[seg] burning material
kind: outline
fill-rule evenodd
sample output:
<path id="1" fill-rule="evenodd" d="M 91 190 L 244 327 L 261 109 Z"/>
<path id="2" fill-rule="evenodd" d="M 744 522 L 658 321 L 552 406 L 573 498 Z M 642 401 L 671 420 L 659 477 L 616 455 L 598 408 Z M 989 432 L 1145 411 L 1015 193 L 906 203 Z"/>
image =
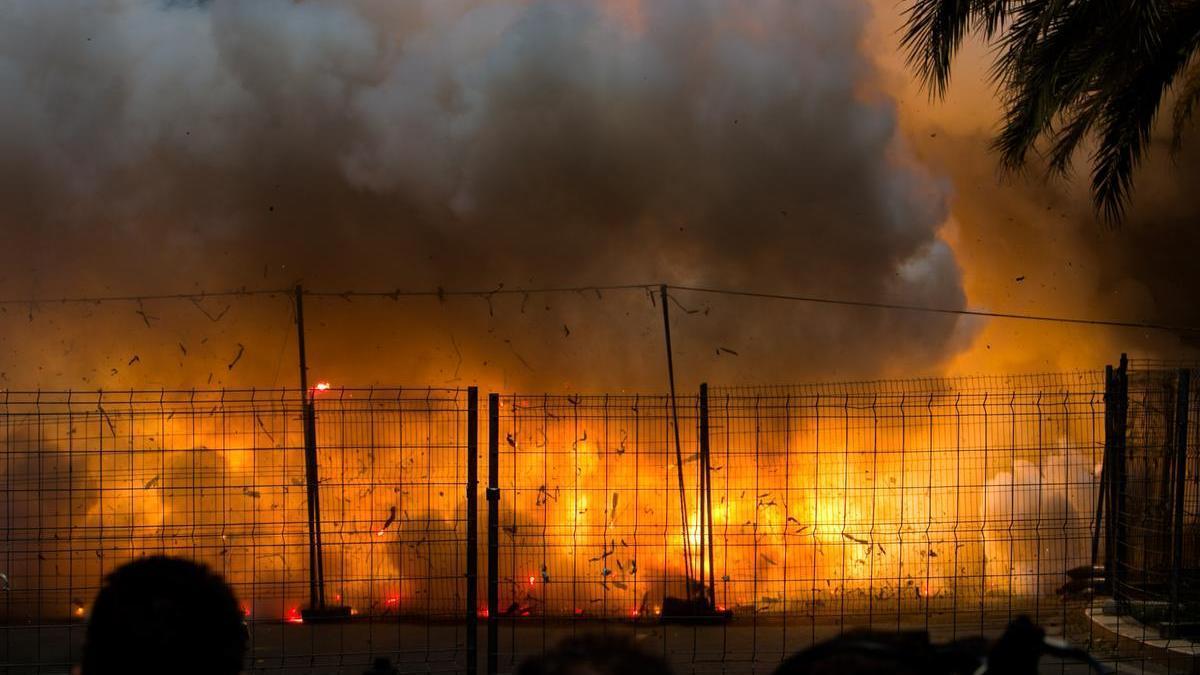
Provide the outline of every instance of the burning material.
<path id="1" fill-rule="evenodd" d="M 497 430 L 500 485 L 500 605 L 514 615 L 649 617 L 674 611 L 665 598 L 688 598 L 688 585 L 710 595 L 711 607 L 743 614 L 968 607 L 1054 592 L 1065 570 L 1087 563 L 1103 414 L 1094 394 L 955 394 L 907 394 L 759 396 L 721 395 L 710 399 L 710 516 L 697 479 L 698 400 L 679 399 L 687 513 L 681 513 L 672 417 L 665 397 L 505 397 Z M 294 392 L 170 396 L 156 392 L 142 400 L 9 397 L 6 410 L 12 431 L 4 440 L 5 525 L 38 534 L 37 555 L 13 559 L 6 578 L 30 578 L 68 565 L 76 590 L 96 584 L 105 572 L 133 556 L 183 550 L 223 571 L 260 620 L 303 618 L 309 567 L 304 463 L 298 449 L 303 424 Z M 460 392 L 346 392 L 316 399 L 325 571 L 329 597 L 365 612 L 455 617 L 461 611 L 465 523 L 461 486 L 465 480 L 464 418 Z M 15 584 L 5 594 L 11 616 L 76 614 L 78 605 L 63 590 L 41 589 L 41 596 Z"/>
<path id="2" fill-rule="evenodd" d="M 303 425 L 295 392 L 229 392 L 206 394 L 155 392 L 143 395 L 58 395 L 46 393 L 26 399 L 10 393 L 2 411 L 12 433 L 0 440 L 0 479 L 9 495 L 0 523 L 14 532 L 31 532 L 30 555 L 12 557 L 5 579 L 37 579 L 53 573 L 70 575 L 72 584 L 53 589 L 17 584 L 7 592 L 3 621 L 33 615 L 55 620 L 79 615 L 105 573 L 133 557 L 158 553 L 186 555 L 210 564 L 232 583 L 257 620 L 303 620 L 309 567 L 304 462 L 298 450 Z M 461 430 L 464 417 L 459 391 L 352 391 L 317 402 L 318 442 L 329 597 L 341 596 L 347 606 L 381 610 L 385 597 L 412 598 L 403 604 L 391 603 L 387 612 L 409 611 L 437 615 L 457 611 L 462 574 L 462 492 L 431 487 L 463 481 Z M 413 518 L 405 518 L 394 502 L 398 497 Z"/>
<path id="3" fill-rule="evenodd" d="M 387 518 L 383 523 L 381 527 L 377 530 L 376 535 L 382 537 L 387 529 L 395 522 L 396 516 L 396 509 L 395 505 L 389 506 L 389 513 Z"/>
<path id="4" fill-rule="evenodd" d="M 832 602 L 841 611 L 972 607 L 1053 592 L 1067 568 L 1087 562 L 1101 432 L 1096 393 L 1007 396 L 953 392 L 934 395 L 724 396 L 711 400 L 711 517 L 703 514 L 704 493 L 696 479 L 685 480 L 686 513 L 680 515 L 671 412 L 666 397 L 509 398 L 502 407 L 501 488 L 503 495 L 501 573 L 545 570 L 546 583 L 519 591 L 520 597 L 532 596 L 547 614 L 570 615 L 582 604 L 590 613 L 613 616 L 644 615 L 644 598 L 674 598 L 661 611 L 684 612 L 689 593 L 713 592 L 712 605 L 741 613 L 811 613 Z M 684 448 L 697 448 L 697 399 L 682 398 L 680 430 Z M 701 522 L 712 521 L 711 546 Z M 682 459 L 691 477 L 698 462 Z"/>

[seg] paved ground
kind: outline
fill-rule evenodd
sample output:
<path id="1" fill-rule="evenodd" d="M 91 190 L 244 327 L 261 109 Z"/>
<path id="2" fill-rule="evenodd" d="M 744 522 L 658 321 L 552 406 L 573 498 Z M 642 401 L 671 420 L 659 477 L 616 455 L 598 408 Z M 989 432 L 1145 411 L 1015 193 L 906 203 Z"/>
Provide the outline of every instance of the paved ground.
<path id="1" fill-rule="evenodd" d="M 669 659 L 679 673 L 770 673 L 784 656 L 839 633 L 841 624 L 740 620 L 727 625 L 695 627 L 585 621 L 552 622 L 533 619 L 501 621 L 497 645 L 501 673 L 510 672 L 523 657 L 538 652 L 565 636 L 590 631 L 626 634 Z M 406 673 L 464 672 L 466 655 L 466 630 L 458 625 L 394 621 L 361 621 L 344 625 L 305 625 L 262 623 L 252 626 L 253 670 L 298 673 L 359 675 L 375 656 L 388 656 Z M 26 673 L 65 674 L 77 659 L 83 624 L 36 627 L 0 626 L 0 674 Z M 899 629 L 928 630 L 936 642 L 982 634 L 994 638 L 1003 630 L 1003 618 L 981 624 L 978 615 L 939 616 L 936 623 L 901 624 Z M 1111 660 L 1120 645 L 1079 611 L 1066 624 L 1066 633 L 1076 644 L 1090 640 L 1096 654 Z M 1121 673 L 1191 672 L 1179 662 L 1167 664 L 1148 652 L 1132 650 L 1125 644 L 1126 659 L 1115 663 Z M 1086 668 L 1056 663 L 1043 663 L 1043 673 L 1083 674 Z M 1040 618 L 1049 631 L 1062 633 L 1064 625 L 1062 614 Z M 481 625 L 478 644 L 481 668 L 487 659 L 486 631 Z M 875 623 L 878 629 L 897 630 L 895 620 Z"/>

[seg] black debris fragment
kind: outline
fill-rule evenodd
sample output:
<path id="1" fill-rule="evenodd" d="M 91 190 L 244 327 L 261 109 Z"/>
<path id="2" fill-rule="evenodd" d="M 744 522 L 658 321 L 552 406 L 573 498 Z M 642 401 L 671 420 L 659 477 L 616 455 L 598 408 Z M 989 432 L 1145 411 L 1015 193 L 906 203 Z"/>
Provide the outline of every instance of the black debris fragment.
<path id="1" fill-rule="evenodd" d="M 244 354 L 245 348 L 243 344 L 237 342 L 238 349 L 232 361 L 228 364 L 227 369 L 232 370 L 240 360 Z"/>

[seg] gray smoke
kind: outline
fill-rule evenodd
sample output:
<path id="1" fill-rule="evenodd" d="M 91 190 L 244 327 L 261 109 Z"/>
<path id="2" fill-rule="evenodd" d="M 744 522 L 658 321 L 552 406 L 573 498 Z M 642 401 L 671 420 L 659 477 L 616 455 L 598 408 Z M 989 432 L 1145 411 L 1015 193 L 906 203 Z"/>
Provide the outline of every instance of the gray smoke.
<path id="1" fill-rule="evenodd" d="M 39 0 L 0 2 L 0 229 L 0 290 L 10 298 L 288 285 L 298 280 L 321 288 L 480 288 L 656 282 L 759 288 L 943 306 L 964 305 L 957 261 L 936 233 L 947 217 L 946 185 L 916 165 L 897 132 L 894 104 L 877 86 L 875 67 L 860 45 L 870 8 L 865 0 L 509 1 L 336 2 L 332 0 L 183 1 L 113 0 L 64 6 Z M 483 300 L 321 301 L 311 308 L 314 362 L 337 379 L 370 382 L 488 383 L 559 388 L 662 388 L 660 310 L 636 292 Z M 90 307 L 8 306 L 0 317 L 0 385 L 290 384 L 289 313 L 284 298 L 235 302 L 218 322 L 185 303 Z M 679 294 L 677 340 L 683 381 L 771 381 L 929 371 L 962 346 L 972 327 L 948 318 L 704 297 Z M 225 368 L 238 343 L 248 347 L 239 369 Z M 225 303 L 204 304 L 216 316 Z"/>

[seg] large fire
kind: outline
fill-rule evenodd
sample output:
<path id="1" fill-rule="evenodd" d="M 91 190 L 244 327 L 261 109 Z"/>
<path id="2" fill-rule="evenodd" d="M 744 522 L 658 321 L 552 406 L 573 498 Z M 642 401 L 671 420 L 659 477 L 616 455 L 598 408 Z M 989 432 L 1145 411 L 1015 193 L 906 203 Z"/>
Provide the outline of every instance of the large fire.
<path id="1" fill-rule="evenodd" d="M 913 397 L 766 398 L 714 401 L 712 516 L 717 601 L 741 613 L 812 612 L 827 602 L 842 603 L 841 609 L 913 605 L 964 609 L 980 607 L 988 598 L 1037 597 L 1061 585 L 1064 569 L 1087 562 L 1102 416 L 1093 416 L 1092 397 L 1058 396 L 1053 405 L 1022 395 L 994 401 L 954 395 Z M 502 573 L 521 580 L 542 568 L 560 583 L 542 589 L 513 583 L 509 597 L 512 611 L 610 614 L 644 610 L 668 593 L 682 594 L 685 542 L 673 483 L 674 466 L 661 399 L 590 399 L 578 403 L 515 402 L 507 451 L 502 456 L 501 486 L 509 500 L 503 517 Z M 688 540 L 694 570 L 702 569 L 699 499 L 694 482 L 688 485 Z M 694 461 L 694 429 L 687 443 Z"/>
<path id="2" fill-rule="evenodd" d="M 711 403 L 712 535 L 716 602 L 738 613 L 820 613 L 832 604 L 843 614 L 908 607 L 970 610 L 1015 596 L 1033 599 L 1053 591 L 1066 568 L 1087 562 L 1103 416 L 1098 395 L 1061 393 L 1054 396 L 1006 395 L 715 397 Z M 4 447 L 10 590 L 7 619 L 81 616 L 102 575 L 131 557 L 160 551 L 204 559 L 231 579 L 253 617 L 293 620 L 308 598 L 306 504 L 300 409 L 291 394 L 272 394 L 167 397 L 163 400 L 27 400 L 8 403 Z M 703 567 L 694 399 L 686 399 L 681 424 L 688 529 L 683 529 L 666 397 L 503 397 L 499 423 L 501 611 L 510 615 L 645 617 L 657 612 L 665 595 L 682 593 L 688 545 L 694 571 Z M 466 440 L 463 392 L 333 391 L 318 400 L 318 451 L 327 592 L 362 614 L 460 616 L 464 568 Z"/>

